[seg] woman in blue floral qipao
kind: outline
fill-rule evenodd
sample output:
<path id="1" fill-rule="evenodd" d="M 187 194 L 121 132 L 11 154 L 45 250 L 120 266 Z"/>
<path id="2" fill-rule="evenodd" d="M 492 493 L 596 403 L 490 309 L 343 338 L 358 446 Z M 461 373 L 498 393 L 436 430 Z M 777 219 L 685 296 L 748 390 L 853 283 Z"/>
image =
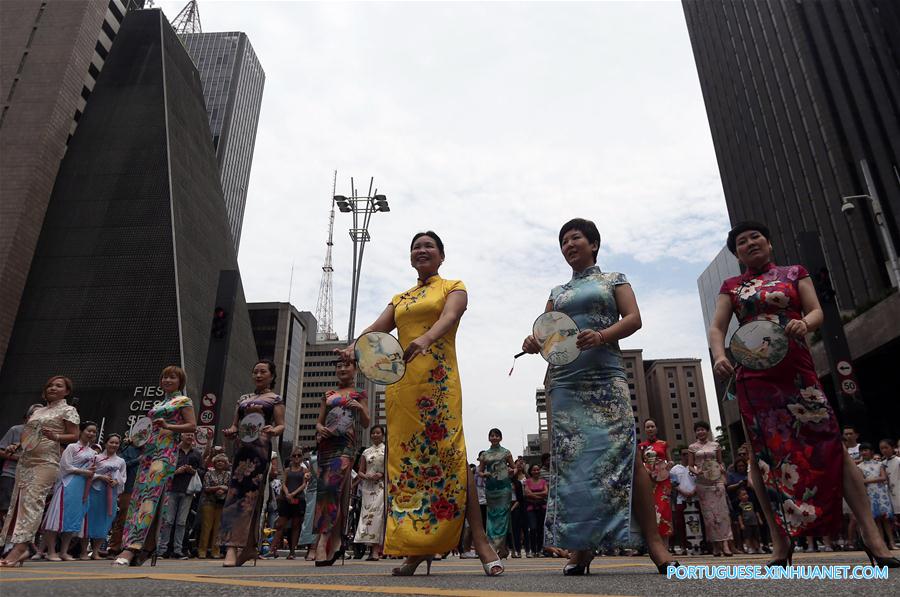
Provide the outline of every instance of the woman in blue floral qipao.
<path id="1" fill-rule="evenodd" d="M 559 232 L 560 251 L 574 272 L 571 281 L 552 289 L 545 311 L 560 311 L 571 317 L 578 326 L 577 347 L 582 351 L 576 360 L 566 365 L 549 365 L 547 392 L 552 407 L 550 488 L 545 523 L 545 544 L 570 550 L 572 555 L 563 571 L 565 575 L 582 575 L 588 572 L 594 549 L 640 545 L 640 536 L 632 523 L 632 510 L 647 542 L 651 558 L 662 574 L 675 564 L 658 534 L 654 508 L 652 483 L 644 467 L 636 459 L 636 432 L 626 375 L 618 341 L 633 334 L 641 327 L 641 318 L 634 293 L 624 274 L 602 272 L 596 263 L 601 237 L 593 222 L 578 218 L 566 223 Z M 523 351 L 539 353 L 541 346 L 531 334 L 523 342 Z"/>

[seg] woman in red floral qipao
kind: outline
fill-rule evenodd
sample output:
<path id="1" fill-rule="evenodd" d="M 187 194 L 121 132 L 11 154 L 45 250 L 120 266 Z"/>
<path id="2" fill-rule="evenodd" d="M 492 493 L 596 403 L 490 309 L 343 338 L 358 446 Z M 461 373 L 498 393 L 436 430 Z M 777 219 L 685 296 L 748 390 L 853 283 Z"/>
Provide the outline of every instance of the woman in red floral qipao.
<path id="1" fill-rule="evenodd" d="M 861 475 L 841 444 L 837 420 L 821 388 L 805 338 L 822 324 L 823 314 L 811 280 L 802 265 L 779 266 L 773 263 L 768 227 L 756 222 L 741 222 L 728 235 L 728 247 L 746 269 L 742 275 L 725 280 L 718 295 L 716 312 L 709 333 L 715 373 L 724 378 L 735 374 L 725 351 L 725 334 L 732 315 L 736 315 L 741 325 L 754 320 L 765 319 L 781 325 L 789 339 L 788 352 L 780 363 L 770 369 L 752 370 L 742 367 L 737 373 L 736 386 L 740 412 L 755 455 L 750 462 L 750 477 L 773 538 L 774 558 L 769 565 L 789 565 L 793 550 L 792 537 L 832 535 L 840 531 L 842 514 L 842 494 L 859 520 L 864 541 L 881 565 L 900 566 L 900 560 L 891 556 L 873 523 Z"/>

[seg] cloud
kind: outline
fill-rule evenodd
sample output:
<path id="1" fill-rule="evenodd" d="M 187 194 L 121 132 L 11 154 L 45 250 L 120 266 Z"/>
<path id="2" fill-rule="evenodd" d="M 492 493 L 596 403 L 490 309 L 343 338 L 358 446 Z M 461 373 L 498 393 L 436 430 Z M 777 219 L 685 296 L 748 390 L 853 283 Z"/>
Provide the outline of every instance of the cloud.
<path id="1" fill-rule="evenodd" d="M 644 348 L 646 356 L 706 356 L 695 279 L 721 246 L 728 224 L 716 162 L 680 3 L 576 3 L 563 6 L 535 3 L 352 3 L 203 2 L 204 31 L 246 30 L 267 75 L 239 259 L 249 301 L 287 300 L 292 263 L 294 268 L 292 302 L 302 310 L 315 310 L 324 255 L 333 170 L 339 170 L 337 193 L 349 194 L 349 178 L 366 191 L 371 175 L 393 210 L 373 217 L 362 273 L 357 332 L 374 319 L 392 296 L 416 283 L 408 260 L 408 244 L 413 232 L 433 227 L 448 246 L 442 275 L 467 282 L 471 303 L 459 330 L 458 343 L 464 387 L 464 414 L 470 452 L 487 445 L 487 429 L 500 426 L 511 449 L 518 453 L 525 435 L 537 431 L 533 392 L 543 379 L 544 363 L 537 357 L 522 357 L 512 378 L 505 375 L 535 316 L 541 312 L 551 287 L 571 277 L 557 247 L 558 226 L 575 215 L 595 219 L 602 233 L 601 267 L 625 270 L 639 285 L 645 328 L 625 345 Z M 349 217 L 337 214 L 334 237 L 334 318 L 338 334 L 345 337 L 350 287 Z M 183 2 L 160 2 L 171 17 Z M 659 272 L 662 264 L 674 264 L 678 277 Z"/>

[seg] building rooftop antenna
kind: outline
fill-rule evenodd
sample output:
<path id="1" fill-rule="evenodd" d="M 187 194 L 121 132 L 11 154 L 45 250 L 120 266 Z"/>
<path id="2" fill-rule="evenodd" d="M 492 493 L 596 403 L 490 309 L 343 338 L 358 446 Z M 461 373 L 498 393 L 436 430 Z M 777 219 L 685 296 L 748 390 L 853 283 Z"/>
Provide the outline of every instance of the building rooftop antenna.
<path id="1" fill-rule="evenodd" d="M 177 34 L 181 35 L 185 34 L 202 33 L 202 30 L 197 0 L 190 0 L 185 6 L 171 22 L 173 28 Z"/>
<path id="2" fill-rule="evenodd" d="M 339 338 L 333 331 L 333 273 L 332 260 L 333 232 L 335 212 L 335 199 L 337 172 L 335 169 L 329 222 L 326 255 L 322 270 L 323 271 L 316 308 L 317 330 L 317 341 L 335 341 Z"/>

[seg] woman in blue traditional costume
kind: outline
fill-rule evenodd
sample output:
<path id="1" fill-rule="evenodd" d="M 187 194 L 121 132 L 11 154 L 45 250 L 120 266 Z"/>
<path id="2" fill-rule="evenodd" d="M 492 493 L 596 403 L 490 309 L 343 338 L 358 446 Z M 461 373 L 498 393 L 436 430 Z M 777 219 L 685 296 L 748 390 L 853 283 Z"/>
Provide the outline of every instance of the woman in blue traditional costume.
<path id="1" fill-rule="evenodd" d="M 643 465 L 635 457 L 637 444 L 634 419 L 624 365 L 618 342 L 641 328 L 640 312 L 632 289 L 623 273 L 604 273 L 596 264 L 600 235 L 594 223 L 580 218 L 567 222 L 559 232 L 560 249 L 573 272 L 571 281 L 552 289 L 545 310 L 564 312 L 578 325 L 577 347 L 582 351 L 572 363 L 549 366 L 547 392 L 552 406 L 550 487 L 545 524 L 545 544 L 570 550 L 571 556 L 563 571 L 566 576 L 588 574 L 594 550 L 641 545 L 640 536 L 632 521 L 635 517 L 646 540 L 650 555 L 660 573 L 665 574 L 669 565 L 676 565 L 658 534 L 654 508 L 652 482 Z M 541 346 L 531 334 L 523 343 L 523 350 L 529 353 L 540 353 Z"/>
<path id="2" fill-rule="evenodd" d="M 78 441 L 68 445 L 61 456 L 59 464 L 59 475 L 52 498 L 45 515 L 43 524 L 44 540 L 48 548 L 48 560 L 54 561 L 74 559 L 67 553 L 73 536 L 83 537 L 88 505 L 89 483 L 94 474 L 96 453 L 91 447 L 97 435 L 98 427 L 96 423 L 89 421 L 80 422 L 80 433 Z M 61 534 L 61 546 L 60 553 L 56 554 L 56 536 Z"/>

